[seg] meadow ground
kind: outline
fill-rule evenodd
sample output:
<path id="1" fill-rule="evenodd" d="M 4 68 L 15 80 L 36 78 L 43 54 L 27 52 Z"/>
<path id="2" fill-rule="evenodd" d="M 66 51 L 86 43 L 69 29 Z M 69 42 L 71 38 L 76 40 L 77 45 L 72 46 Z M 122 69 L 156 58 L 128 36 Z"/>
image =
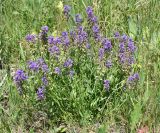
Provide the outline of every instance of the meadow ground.
<path id="1" fill-rule="evenodd" d="M 1 10 L 0 33 L 1 37 L 0 50 L 0 58 L 2 67 L 0 71 L 0 133 L 15 132 L 28 132 L 32 133 L 37 132 L 72 132 L 76 133 L 80 132 L 84 133 L 93 132 L 101 133 L 118 132 L 126 132 L 124 133 L 137 132 L 141 133 L 150 132 L 156 133 L 160 132 L 160 0 L 66 0 L 62 1 L 58 0 L 1 0 Z M 138 72 L 140 78 L 134 87 L 130 86 L 125 89 L 123 87 L 128 72 L 120 70 L 118 65 L 109 70 L 98 66 L 96 61 L 86 57 L 84 49 L 79 49 L 72 53 L 66 54 L 62 52 L 63 56 L 71 56 L 74 61 L 73 69 L 76 73 L 72 80 L 65 75 L 63 78 L 54 75 L 52 72 L 48 74 L 49 81 L 48 92 L 46 92 L 46 99 L 42 101 L 37 100 L 32 88 L 36 88 L 41 80 L 37 79 L 43 74 L 39 74 L 37 78 L 33 76 L 29 80 L 25 85 L 26 90 L 25 95 L 19 95 L 14 82 L 13 78 L 15 71 L 20 68 L 27 71 L 27 61 L 37 59 L 39 56 L 44 54 L 44 48 L 40 49 L 40 43 L 37 48 L 29 44 L 25 40 L 26 35 L 32 33 L 38 34 L 42 26 L 47 25 L 49 28 L 49 34 L 54 36 L 59 34 L 64 31 L 73 30 L 76 26 L 74 19 L 75 14 L 80 13 L 83 19 L 82 26 L 87 26 L 87 19 L 86 9 L 89 5 L 92 7 L 95 15 L 98 17 L 98 24 L 100 28 L 100 32 L 111 40 L 116 44 L 113 40 L 113 34 L 117 31 L 128 36 L 132 37 L 137 48 L 134 54 L 136 62 L 133 66 L 133 72 Z M 70 17 L 67 22 L 63 12 L 64 5 L 71 5 Z M 103 80 L 108 77 L 111 82 L 110 92 L 106 91 L 103 86 Z M 49 66 L 53 67 L 52 63 L 53 59 L 48 58 L 47 53 L 44 57 Z M 94 52 L 98 47 L 91 37 L 90 42 Z M 71 52 L 75 48 L 71 47 Z M 116 58 L 114 63 L 117 63 Z"/>

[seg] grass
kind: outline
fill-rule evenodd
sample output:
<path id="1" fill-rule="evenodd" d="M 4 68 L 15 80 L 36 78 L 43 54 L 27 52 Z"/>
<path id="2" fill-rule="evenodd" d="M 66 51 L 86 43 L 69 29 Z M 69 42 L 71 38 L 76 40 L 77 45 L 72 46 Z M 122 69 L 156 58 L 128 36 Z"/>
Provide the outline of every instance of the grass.
<path id="1" fill-rule="evenodd" d="M 90 109 L 96 110 L 99 104 L 98 101 L 104 100 L 97 97 L 93 100 L 91 100 L 91 107 L 86 111 L 85 104 L 85 95 L 78 99 L 77 96 L 81 91 L 83 92 L 84 86 L 78 82 L 78 77 L 74 80 L 75 90 L 71 91 L 71 98 L 75 99 L 73 113 L 65 112 L 65 103 L 66 99 L 62 99 L 61 95 L 58 91 L 52 94 L 52 98 L 56 104 L 54 108 L 59 108 L 63 114 L 59 112 L 53 112 L 57 109 L 50 110 L 50 113 L 55 113 L 54 119 L 49 119 L 44 110 L 38 111 L 39 106 L 31 99 L 23 100 L 23 98 L 19 97 L 13 83 L 11 74 L 14 69 L 19 68 L 18 64 L 23 68 L 27 58 L 26 54 L 27 48 L 23 42 L 25 35 L 31 32 L 38 32 L 42 25 L 48 25 L 54 32 L 62 31 L 73 28 L 73 21 L 65 22 L 61 11 L 61 5 L 59 0 L 45 0 L 47 1 L 37 0 L 34 1 L 30 0 L 2 0 L 1 3 L 1 42 L 0 51 L 3 68 L 1 71 L 0 94 L 0 132 L 33 132 L 37 131 L 50 132 L 61 132 L 65 131 L 70 132 L 90 132 L 92 131 L 101 133 L 106 132 L 136 132 L 137 130 L 146 126 L 148 127 L 149 132 L 159 132 L 160 128 L 160 80 L 159 82 L 160 74 L 160 22 L 159 24 L 160 17 L 159 10 L 160 4 L 160 0 L 123 0 L 119 1 L 115 0 L 86 0 L 72 0 L 64 1 L 64 4 L 72 5 L 72 10 L 71 14 L 73 17 L 75 13 L 80 13 L 86 18 L 85 7 L 92 5 L 96 14 L 99 18 L 101 29 L 108 37 L 112 36 L 114 31 L 119 31 L 127 34 L 134 38 L 138 47 L 138 50 L 136 54 L 136 59 L 139 63 L 136 67 L 140 73 L 140 79 L 138 87 L 134 89 L 129 89 L 124 93 L 115 93 L 106 99 L 96 118 L 93 118 L 92 113 L 90 113 Z M 47 106 L 47 104 L 43 103 L 42 108 Z M 66 96 L 70 94 L 65 91 Z M 84 75 L 83 79 L 88 79 Z M 94 75 L 94 70 L 91 71 Z M 30 128 L 26 126 L 31 125 Z M 47 125 L 44 123 L 50 123 Z"/>

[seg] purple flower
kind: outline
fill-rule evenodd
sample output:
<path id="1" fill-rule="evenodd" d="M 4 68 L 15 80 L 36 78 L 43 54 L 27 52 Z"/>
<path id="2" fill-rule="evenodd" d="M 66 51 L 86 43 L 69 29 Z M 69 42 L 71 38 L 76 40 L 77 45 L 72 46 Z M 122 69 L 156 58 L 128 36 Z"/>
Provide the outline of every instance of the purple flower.
<path id="1" fill-rule="evenodd" d="M 70 42 L 70 41 L 69 37 L 65 37 L 63 41 L 64 46 L 69 46 Z"/>
<path id="2" fill-rule="evenodd" d="M 106 65 L 107 68 L 111 68 L 112 66 L 112 61 L 111 60 L 107 60 L 105 65 Z"/>
<path id="3" fill-rule="evenodd" d="M 34 34 L 28 34 L 28 36 L 27 34 L 25 38 L 27 42 L 31 43 L 35 43 L 36 41 L 36 35 Z"/>
<path id="4" fill-rule="evenodd" d="M 103 46 L 103 47 L 106 51 L 110 51 L 112 48 L 111 42 L 107 39 L 105 37 L 102 42 Z"/>
<path id="5" fill-rule="evenodd" d="M 40 59 L 37 59 L 37 61 L 29 61 L 28 64 L 29 69 L 34 70 L 32 71 L 37 71 L 41 68 L 43 72 L 47 72 L 48 71 L 48 67 L 47 64 L 45 64 L 44 60 L 42 58 L 38 58 Z"/>
<path id="6" fill-rule="evenodd" d="M 93 15 L 93 10 L 91 6 L 88 6 L 86 10 L 86 12 L 88 16 L 89 20 L 90 19 L 92 18 L 94 14 Z"/>
<path id="7" fill-rule="evenodd" d="M 119 53 L 119 55 L 120 63 L 124 64 L 126 60 L 126 56 L 125 53 Z"/>
<path id="8" fill-rule="evenodd" d="M 45 87 L 44 86 L 40 86 L 42 87 L 38 88 L 37 92 L 37 96 L 38 100 L 43 100 L 44 98 L 44 91 Z"/>
<path id="9" fill-rule="evenodd" d="M 43 85 L 46 86 L 48 85 L 48 81 L 45 75 L 44 77 L 43 75 L 42 79 Z"/>
<path id="10" fill-rule="evenodd" d="M 13 78 L 15 83 L 17 87 L 17 89 L 20 95 L 22 95 L 22 82 L 28 78 L 28 75 L 27 77 L 26 72 L 25 74 L 23 70 L 17 70 Z"/>
<path id="11" fill-rule="evenodd" d="M 37 62 L 39 66 L 43 66 L 41 65 L 45 64 L 44 59 L 43 58 L 39 58 L 38 60 L 37 58 Z"/>
<path id="12" fill-rule="evenodd" d="M 98 20 L 96 16 L 95 17 L 93 11 L 92 7 L 88 6 L 86 10 L 86 14 L 87 12 L 89 22 L 91 22 L 93 24 L 97 23 Z"/>
<path id="13" fill-rule="evenodd" d="M 28 64 L 29 69 L 33 71 L 38 71 L 40 66 L 39 65 L 36 61 L 29 61 Z"/>
<path id="14" fill-rule="evenodd" d="M 43 44 L 43 45 L 47 45 L 47 38 L 48 26 L 44 26 L 40 29 L 43 30 L 39 33 L 39 37 Z"/>
<path id="15" fill-rule="evenodd" d="M 49 71 L 48 65 L 47 64 L 43 64 L 41 67 L 43 72 L 45 73 Z"/>
<path id="16" fill-rule="evenodd" d="M 61 44 L 61 38 L 60 37 L 57 37 L 55 38 L 56 44 Z"/>
<path id="17" fill-rule="evenodd" d="M 105 50 L 102 48 L 99 49 L 99 53 L 98 56 L 99 54 L 99 59 L 102 60 L 103 59 Z"/>
<path id="18" fill-rule="evenodd" d="M 128 61 L 129 65 L 135 64 L 134 63 L 134 57 L 132 56 L 131 55 L 128 59 Z"/>
<path id="19" fill-rule="evenodd" d="M 101 37 L 99 32 L 99 28 L 98 24 L 94 24 L 92 28 L 93 34 L 94 37 L 96 41 L 100 41 Z"/>
<path id="20" fill-rule="evenodd" d="M 119 38 L 120 37 L 120 33 L 119 32 L 115 32 L 114 35 L 115 38 Z"/>
<path id="21" fill-rule="evenodd" d="M 98 18 L 95 16 L 94 15 L 91 19 L 91 20 L 93 23 L 97 23 L 98 22 Z"/>
<path id="22" fill-rule="evenodd" d="M 124 33 L 121 37 L 124 42 L 126 42 L 128 38 L 129 37 L 125 34 Z"/>
<path id="23" fill-rule="evenodd" d="M 110 87 L 110 83 L 109 80 L 104 80 L 104 88 L 108 91 Z"/>
<path id="24" fill-rule="evenodd" d="M 72 67 L 73 63 L 73 60 L 71 59 L 69 59 L 65 61 L 64 66 L 65 67 Z"/>
<path id="25" fill-rule="evenodd" d="M 137 73 L 134 74 L 128 77 L 128 83 L 131 84 L 132 84 L 139 80 L 139 74 Z"/>
<path id="26" fill-rule="evenodd" d="M 134 53 L 135 49 L 136 51 L 136 46 L 135 46 L 133 41 L 129 41 L 128 44 L 128 50 L 132 53 Z"/>
<path id="27" fill-rule="evenodd" d="M 75 39 L 78 44 L 83 44 L 81 43 L 87 42 L 88 36 L 87 32 L 85 32 L 83 27 L 81 26 L 79 26 L 78 29 L 78 34 L 75 38 Z"/>
<path id="28" fill-rule="evenodd" d="M 76 14 L 75 19 L 76 23 L 81 23 L 82 21 L 82 16 L 80 14 Z"/>
<path id="29" fill-rule="evenodd" d="M 56 44 L 61 44 L 61 39 L 62 38 L 58 37 L 49 36 L 48 39 L 48 43 L 51 44 L 58 45 Z"/>
<path id="30" fill-rule="evenodd" d="M 96 25 L 93 25 L 92 30 L 94 33 L 99 33 L 99 28 L 98 24 L 94 24 Z"/>
<path id="31" fill-rule="evenodd" d="M 67 31 L 63 31 L 65 32 L 62 32 L 62 37 L 64 37 L 68 36 L 68 32 Z"/>
<path id="32" fill-rule="evenodd" d="M 76 39 L 77 41 L 77 43 L 82 44 L 84 41 L 84 39 L 82 35 L 78 35 Z"/>
<path id="33" fill-rule="evenodd" d="M 47 33 L 49 29 L 48 26 L 42 26 L 41 28 L 42 32 Z"/>
<path id="34" fill-rule="evenodd" d="M 64 11 L 63 11 L 65 15 L 68 15 L 71 9 L 72 8 L 68 5 L 65 5 L 64 7 Z"/>
<path id="35" fill-rule="evenodd" d="M 135 80 L 139 80 L 140 78 L 139 79 L 139 74 L 137 73 L 136 72 L 133 76 Z"/>
<path id="36" fill-rule="evenodd" d="M 48 39 L 48 43 L 50 44 L 54 44 L 55 41 L 53 36 L 49 36 Z"/>
<path id="37" fill-rule="evenodd" d="M 119 45 L 119 51 L 120 53 L 124 53 L 125 51 L 125 46 L 124 42 L 121 42 Z"/>
<path id="38" fill-rule="evenodd" d="M 55 67 L 54 72 L 54 73 L 59 75 L 61 72 L 60 68 L 59 67 Z"/>
<path id="39" fill-rule="evenodd" d="M 48 48 L 48 50 L 50 53 L 50 54 L 54 55 L 52 54 L 59 55 L 60 53 L 60 52 L 59 48 L 55 45 L 53 46 Z"/>
<path id="40" fill-rule="evenodd" d="M 25 72 L 24 71 L 19 69 L 19 70 L 16 71 L 14 76 L 14 80 L 16 83 L 21 82 L 27 79 L 28 78 Z"/>

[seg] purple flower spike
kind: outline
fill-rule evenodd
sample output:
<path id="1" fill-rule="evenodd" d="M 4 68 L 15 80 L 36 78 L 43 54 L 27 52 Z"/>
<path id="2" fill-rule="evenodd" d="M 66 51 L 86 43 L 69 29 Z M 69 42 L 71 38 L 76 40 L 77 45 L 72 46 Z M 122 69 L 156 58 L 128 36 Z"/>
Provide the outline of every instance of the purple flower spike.
<path id="1" fill-rule="evenodd" d="M 49 54 L 55 55 L 53 54 L 58 55 L 60 54 L 60 51 L 58 47 L 54 45 L 54 46 L 48 48 L 48 51 L 51 53 Z"/>
<path id="2" fill-rule="evenodd" d="M 136 46 L 135 46 L 133 41 L 129 41 L 128 44 L 128 50 L 132 53 L 134 53 L 136 49 Z"/>
<path id="3" fill-rule="evenodd" d="M 76 23 L 81 23 L 82 21 L 82 16 L 80 14 L 76 14 L 75 19 Z"/>
<path id="4" fill-rule="evenodd" d="M 65 5 L 64 7 L 64 11 L 63 11 L 65 15 L 68 15 L 71 9 L 72 8 L 68 5 Z"/>
<path id="5" fill-rule="evenodd" d="M 27 42 L 32 43 L 36 43 L 36 35 L 34 34 L 28 34 L 28 36 L 27 34 L 25 38 Z"/>
<path id="6" fill-rule="evenodd" d="M 120 37 L 120 33 L 119 32 L 115 32 L 114 35 L 115 38 L 119 38 Z"/>
<path id="7" fill-rule="evenodd" d="M 121 37 L 124 42 L 126 42 L 128 38 L 129 37 L 125 34 L 123 34 L 122 37 Z"/>
<path id="8" fill-rule="evenodd" d="M 110 87 L 110 83 L 109 80 L 104 80 L 104 88 L 108 91 Z"/>
<path id="9" fill-rule="evenodd" d="M 24 72 L 23 70 L 17 70 L 14 76 L 14 81 L 17 82 L 21 82 L 27 79 L 28 78 Z"/>
<path id="10" fill-rule="evenodd" d="M 86 10 L 86 12 L 88 16 L 88 18 L 92 18 L 93 16 L 93 11 L 92 7 L 88 6 Z"/>
<path id="11" fill-rule="evenodd" d="M 134 64 L 135 60 L 134 62 L 134 58 L 135 57 L 131 56 L 128 58 L 128 62 L 130 66 L 131 65 Z"/>
<path id="12" fill-rule="evenodd" d="M 126 60 L 126 56 L 125 53 L 119 53 L 119 55 L 120 63 L 124 64 Z"/>
<path id="13" fill-rule="evenodd" d="M 102 60 L 103 59 L 105 50 L 102 48 L 100 48 L 99 51 L 99 59 Z"/>
<path id="14" fill-rule="evenodd" d="M 92 28 L 93 34 L 94 37 L 96 41 L 100 41 L 101 39 L 100 33 L 99 30 L 100 30 L 98 24 L 94 24 Z"/>
<path id="15" fill-rule="evenodd" d="M 40 66 L 39 65 L 36 61 L 29 61 L 28 64 L 29 69 L 33 71 L 38 71 Z"/>
<path id="16" fill-rule="evenodd" d="M 42 77 L 42 81 L 44 86 L 47 86 L 48 85 L 48 81 L 46 77 L 44 77 L 46 76 Z"/>
<path id="17" fill-rule="evenodd" d="M 94 15 L 91 19 L 91 20 L 93 23 L 97 23 L 98 22 L 98 18 L 95 16 Z"/>
<path id="18" fill-rule="evenodd" d="M 94 33 L 99 33 L 99 27 L 96 23 L 95 25 L 93 25 L 92 29 Z"/>
<path id="19" fill-rule="evenodd" d="M 48 39 L 48 43 L 50 44 L 54 44 L 54 37 L 53 36 L 49 36 Z"/>
<path id="20" fill-rule="evenodd" d="M 43 100 L 44 98 L 44 91 L 45 87 L 43 86 L 39 88 L 38 88 L 37 92 L 37 96 L 38 100 Z"/>
<path id="21" fill-rule="evenodd" d="M 64 37 L 68 36 L 68 32 L 67 31 L 63 31 L 65 32 L 62 32 L 62 37 Z"/>
<path id="22" fill-rule="evenodd" d="M 125 51 L 125 46 L 124 42 L 123 42 L 119 44 L 119 51 L 120 53 L 124 53 Z"/>
<path id="23" fill-rule="evenodd" d="M 20 95 L 22 95 L 23 91 L 22 93 L 22 85 L 24 80 L 27 80 L 28 76 L 25 74 L 23 70 L 17 70 L 13 78 L 15 83 L 17 87 L 17 89 Z"/>
<path id="24" fill-rule="evenodd" d="M 72 67 L 73 63 L 73 60 L 69 59 L 65 61 L 64 66 L 65 67 Z"/>
<path id="25" fill-rule="evenodd" d="M 49 29 L 48 26 L 42 26 L 41 29 L 43 32 L 47 33 Z"/>
<path id="26" fill-rule="evenodd" d="M 107 60 L 105 65 L 106 65 L 107 68 L 111 68 L 112 66 L 112 61 L 111 60 Z"/>
<path id="27" fill-rule="evenodd" d="M 43 58 L 39 58 L 38 60 L 37 58 L 37 62 L 39 66 L 43 66 L 41 65 L 45 64 L 44 59 Z"/>
<path id="28" fill-rule="evenodd" d="M 46 64 L 44 64 L 40 67 L 42 67 L 42 71 L 45 73 L 49 71 L 48 65 Z"/>
<path id="29" fill-rule="evenodd" d="M 111 42 L 107 39 L 105 37 L 102 42 L 103 46 L 103 47 L 106 51 L 110 51 L 112 48 Z"/>
<path id="30" fill-rule="evenodd" d="M 66 37 L 63 42 L 64 46 L 69 46 L 70 42 L 69 37 Z"/>
<path id="31" fill-rule="evenodd" d="M 58 45 L 56 44 L 61 44 L 61 39 L 62 38 L 58 37 L 49 36 L 48 39 L 48 43 L 51 44 Z"/>
<path id="32" fill-rule="evenodd" d="M 137 73 L 134 74 L 128 77 L 128 82 L 129 84 L 133 84 L 137 81 L 139 80 L 139 74 Z"/>
<path id="33" fill-rule="evenodd" d="M 60 68 L 59 67 L 55 67 L 54 72 L 54 73 L 59 75 L 61 72 Z"/>
<path id="34" fill-rule="evenodd" d="M 128 82 L 133 82 L 134 81 L 134 77 L 132 75 L 128 77 Z"/>
<path id="35" fill-rule="evenodd" d="M 139 80 L 140 78 L 138 73 L 135 73 L 133 76 L 135 80 Z"/>

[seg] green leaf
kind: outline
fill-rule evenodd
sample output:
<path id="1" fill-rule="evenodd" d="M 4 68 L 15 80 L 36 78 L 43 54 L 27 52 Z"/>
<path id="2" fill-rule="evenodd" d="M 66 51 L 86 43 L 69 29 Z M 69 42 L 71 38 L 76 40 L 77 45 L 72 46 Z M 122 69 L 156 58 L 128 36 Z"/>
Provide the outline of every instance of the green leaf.
<path id="1" fill-rule="evenodd" d="M 142 116 L 142 112 L 141 109 L 142 107 L 139 101 L 138 103 L 134 105 L 134 109 L 131 113 L 131 129 L 133 130 L 136 126 L 136 125 L 139 121 Z"/>

